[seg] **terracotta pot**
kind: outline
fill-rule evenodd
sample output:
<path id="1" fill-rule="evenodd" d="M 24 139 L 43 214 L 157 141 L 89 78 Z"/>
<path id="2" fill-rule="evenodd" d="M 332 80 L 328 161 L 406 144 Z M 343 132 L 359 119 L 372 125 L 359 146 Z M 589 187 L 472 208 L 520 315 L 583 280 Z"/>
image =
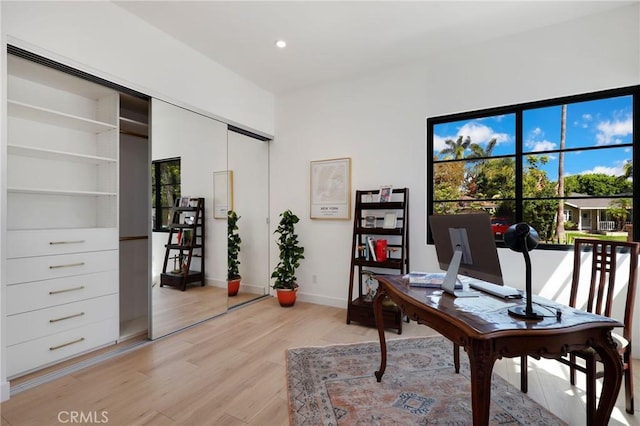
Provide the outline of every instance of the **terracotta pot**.
<path id="1" fill-rule="evenodd" d="M 228 296 L 236 296 L 238 293 L 240 287 L 241 277 L 237 279 L 228 281 Z"/>
<path id="2" fill-rule="evenodd" d="M 279 302 L 282 307 L 290 307 L 294 305 L 296 301 L 296 297 L 297 289 L 277 289 L 277 297 Z"/>

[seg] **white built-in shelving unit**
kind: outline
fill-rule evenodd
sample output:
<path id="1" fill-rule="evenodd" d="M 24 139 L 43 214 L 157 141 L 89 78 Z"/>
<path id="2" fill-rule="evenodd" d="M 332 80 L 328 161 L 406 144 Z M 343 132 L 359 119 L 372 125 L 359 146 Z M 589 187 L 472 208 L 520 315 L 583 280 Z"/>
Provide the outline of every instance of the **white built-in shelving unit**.
<path id="1" fill-rule="evenodd" d="M 117 91 L 13 55 L 8 55 L 7 100 L 7 250 L 6 309 L 4 317 L 6 332 L 7 377 L 14 377 L 117 341 L 119 336 L 118 225 L 119 95 Z"/>

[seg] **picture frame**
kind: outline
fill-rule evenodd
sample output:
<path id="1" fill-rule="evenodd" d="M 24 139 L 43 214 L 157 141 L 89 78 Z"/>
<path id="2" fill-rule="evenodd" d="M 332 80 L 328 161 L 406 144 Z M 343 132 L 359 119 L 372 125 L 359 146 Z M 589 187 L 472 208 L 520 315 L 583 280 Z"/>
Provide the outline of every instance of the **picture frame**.
<path id="1" fill-rule="evenodd" d="M 189 207 L 189 205 L 190 197 L 186 196 L 185 196 L 180 197 L 180 198 L 178 206 L 181 207 Z"/>
<path id="2" fill-rule="evenodd" d="M 391 196 L 393 191 L 392 189 L 392 185 L 385 185 L 380 187 L 379 196 L 379 201 L 380 203 L 389 202 L 391 201 Z"/>
<path id="3" fill-rule="evenodd" d="M 233 170 L 224 170 L 222 171 L 217 171 L 213 173 L 213 188 L 214 192 L 213 199 L 214 203 L 213 214 L 214 219 L 227 219 L 228 211 L 233 209 Z"/>
<path id="4" fill-rule="evenodd" d="M 325 160 L 311 161 L 310 166 L 310 215 L 311 219 L 326 219 L 351 220 L 351 157 Z"/>
<path id="5" fill-rule="evenodd" d="M 395 229 L 397 224 L 397 212 L 393 211 L 390 211 L 385 213 L 383 223 L 383 228 L 386 229 Z"/>

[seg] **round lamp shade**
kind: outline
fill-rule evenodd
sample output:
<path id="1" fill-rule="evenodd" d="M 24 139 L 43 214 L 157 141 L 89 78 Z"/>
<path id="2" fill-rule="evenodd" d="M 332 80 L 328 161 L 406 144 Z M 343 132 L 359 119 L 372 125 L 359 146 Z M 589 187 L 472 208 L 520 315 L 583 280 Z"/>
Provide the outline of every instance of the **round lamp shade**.
<path id="1" fill-rule="evenodd" d="M 509 248 L 517 252 L 530 251 L 537 247 L 539 240 L 539 236 L 536 230 L 526 223 L 519 223 L 510 226 L 504 234 L 504 242 Z"/>

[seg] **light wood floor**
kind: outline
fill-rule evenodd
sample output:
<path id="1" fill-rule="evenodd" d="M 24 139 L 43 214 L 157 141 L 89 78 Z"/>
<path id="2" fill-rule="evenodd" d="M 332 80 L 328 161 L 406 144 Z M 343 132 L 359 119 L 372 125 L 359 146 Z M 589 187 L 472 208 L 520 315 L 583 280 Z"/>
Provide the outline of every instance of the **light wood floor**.
<path id="1" fill-rule="evenodd" d="M 189 286 L 184 292 L 175 287 L 154 285 L 152 289 L 152 331 L 154 339 L 220 314 L 227 310 L 227 289 L 211 286 L 201 286 L 198 284 Z"/>
<path id="2" fill-rule="evenodd" d="M 110 425 L 286 425 L 288 421 L 285 378 L 285 349 L 292 347 L 325 345 L 377 340 L 376 329 L 345 324 L 346 310 L 298 302 L 293 308 L 280 308 L 275 298 L 267 298 L 144 346 L 120 356 L 17 394 L 1 405 L 2 425 L 52 425 L 69 420 L 69 412 L 79 412 L 93 416 L 104 423 L 103 412 Z M 568 384 L 566 368 L 555 361 L 530 361 L 530 396 L 572 425 L 584 426 L 583 385 L 572 387 Z M 623 401 L 619 398 L 610 425 L 640 425 L 640 411 L 633 416 L 624 413 Z M 519 378 L 518 364 L 511 360 L 499 360 L 494 371 L 517 385 Z M 389 331 L 388 338 L 436 334 L 426 327 L 407 323 L 402 336 Z M 636 372 L 640 371 L 640 363 L 636 363 Z"/>

